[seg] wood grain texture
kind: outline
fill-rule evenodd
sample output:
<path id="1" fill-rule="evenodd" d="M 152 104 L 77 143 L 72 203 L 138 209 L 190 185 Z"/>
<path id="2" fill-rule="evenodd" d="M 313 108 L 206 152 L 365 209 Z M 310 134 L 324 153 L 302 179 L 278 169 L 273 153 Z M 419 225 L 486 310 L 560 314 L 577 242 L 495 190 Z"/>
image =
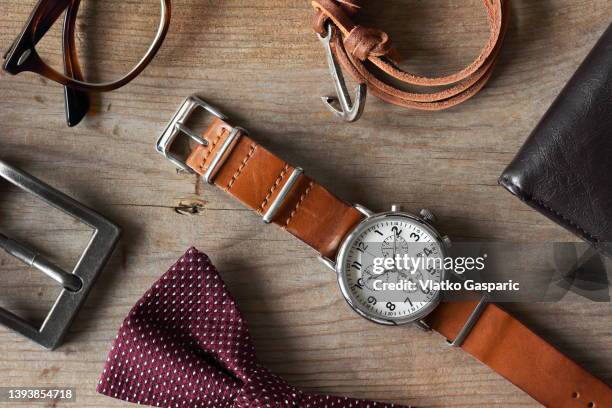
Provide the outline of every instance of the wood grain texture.
<path id="1" fill-rule="evenodd" d="M 124 238 L 61 348 L 52 354 L 0 328 L 0 386 L 76 386 L 79 407 L 118 407 L 126 405 L 95 394 L 95 386 L 115 332 L 137 298 L 192 244 L 211 256 L 248 318 L 261 360 L 293 384 L 306 390 L 398 402 L 423 407 L 537 407 L 533 400 L 460 350 L 449 349 L 439 335 L 428 335 L 410 327 L 391 329 L 367 323 L 350 311 L 343 301 L 333 275 L 318 263 L 312 251 L 280 230 L 264 226 L 256 215 L 191 175 L 180 174 L 153 150 L 156 139 L 182 99 L 195 92 L 217 105 L 274 152 L 307 169 L 310 174 L 344 198 L 381 211 L 396 202 L 413 211 L 424 205 L 437 213 L 443 230 L 456 239 L 533 240 L 573 240 L 573 236 L 516 200 L 496 183 L 498 176 L 608 24 L 612 11 L 609 0 L 512 0 L 512 24 L 498 67 L 489 86 L 478 97 L 450 111 L 437 113 L 402 110 L 370 97 L 363 120 L 352 125 L 336 122 L 320 103 L 319 96 L 333 91 L 321 47 L 309 26 L 311 11 L 306 0 L 176 0 L 170 34 L 155 62 L 128 87 L 93 98 L 94 113 L 75 129 L 65 127 L 61 87 L 28 73 L 13 77 L 0 72 L 0 155 L 108 216 L 124 228 Z M 385 25 L 413 71 L 444 74 L 470 61 L 486 38 L 486 24 L 479 0 L 393 1 L 371 1 L 369 24 Z M 79 22 L 81 54 L 88 61 L 103 57 L 104 64 L 85 63 L 89 77 L 105 78 L 126 70 L 134 51 L 146 46 L 158 14 L 157 1 L 111 0 L 86 3 Z M 608 383 L 612 382 L 611 304 L 576 303 L 511 306 L 519 318 Z M 83 227 L 0 183 L 0 229 L 39 245 L 67 266 L 77 256 L 89 231 Z M 1 254 L 0 304 L 36 320 L 54 299 L 54 285 Z M 0 18 L 0 44 L 6 48 L 20 31 L 34 1 L 3 0 Z M 50 61 L 60 61 L 59 32 L 56 28 L 40 47 Z M 194 207 L 194 215 L 180 215 L 176 207 Z"/>

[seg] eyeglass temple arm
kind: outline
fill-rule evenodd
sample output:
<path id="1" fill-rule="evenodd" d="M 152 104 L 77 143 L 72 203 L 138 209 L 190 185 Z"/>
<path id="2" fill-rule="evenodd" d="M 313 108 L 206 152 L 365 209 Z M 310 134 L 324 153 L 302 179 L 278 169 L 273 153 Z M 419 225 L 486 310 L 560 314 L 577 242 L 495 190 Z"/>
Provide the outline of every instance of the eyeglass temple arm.
<path id="1" fill-rule="evenodd" d="M 30 23 L 35 25 L 29 29 L 33 29 L 33 38 L 34 44 L 35 46 L 48 31 L 58 19 L 64 11 L 68 7 L 72 4 L 73 0 L 41 0 L 36 7 L 31 19 Z"/>
<path id="2" fill-rule="evenodd" d="M 80 4 L 80 0 L 72 0 L 66 11 L 63 28 L 63 35 L 62 48 L 64 59 L 64 69 L 65 75 L 80 81 L 84 80 L 81 68 L 78 62 L 78 57 L 75 39 L 76 18 Z M 85 92 L 76 90 L 68 86 L 64 86 L 65 111 L 67 125 L 70 127 L 76 126 L 85 116 L 88 112 L 90 107 L 90 100 L 89 95 Z"/>
<path id="3" fill-rule="evenodd" d="M 28 19 L 28 21 L 21 34 L 4 54 L 2 58 L 6 60 L 13 49 L 18 46 L 35 47 L 42 38 L 70 4 L 74 0 L 39 0 Z M 28 40 L 24 43 L 24 39 Z"/>
<path id="4" fill-rule="evenodd" d="M 32 13 L 22 33 L 4 55 L 5 60 L 14 49 L 18 47 L 24 50 L 31 49 L 35 46 L 62 14 L 66 10 L 63 31 L 63 44 L 64 68 L 66 76 L 83 81 L 83 75 L 77 60 L 77 53 L 75 41 L 75 30 L 76 16 L 81 0 L 39 0 Z M 66 87 L 64 91 L 66 119 L 69 126 L 73 126 L 79 123 L 89 110 L 90 104 L 88 94 Z M 5 69 L 10 70 L 9 66 L 15 63 L 5 62 Z"/>

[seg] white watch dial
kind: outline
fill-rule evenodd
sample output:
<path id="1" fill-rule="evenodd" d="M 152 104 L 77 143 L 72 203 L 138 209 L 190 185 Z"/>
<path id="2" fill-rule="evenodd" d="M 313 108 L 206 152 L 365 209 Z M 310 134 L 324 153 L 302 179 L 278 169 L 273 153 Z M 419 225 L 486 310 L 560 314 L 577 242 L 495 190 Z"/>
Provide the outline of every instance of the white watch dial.
<path id="1" fill-rule="evenodd" d="M 443 261 L 445 252 L 438 233 L 430 226 L 413 216 L 401 213 L 390 213 L 372 217 L 359 225 L 343 244 L 339 255 L 337 268 L 339 281 L 344 295 L 352 307 L 366 317 L 382 323 L 397 324 L 405 323 L 419 319 L 429 312 L 437 303 L 439 296 L 438 291 L 428 287 L 441 281 L 444 277 Z M 386 264 L 380 265 L 381 261 L 388 260 Z"/>

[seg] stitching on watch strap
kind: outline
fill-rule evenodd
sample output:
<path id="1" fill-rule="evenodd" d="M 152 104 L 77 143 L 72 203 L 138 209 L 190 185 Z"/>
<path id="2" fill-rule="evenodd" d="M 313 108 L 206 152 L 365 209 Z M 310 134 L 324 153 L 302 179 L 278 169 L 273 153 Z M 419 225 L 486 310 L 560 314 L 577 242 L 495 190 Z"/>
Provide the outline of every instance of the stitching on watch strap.
<path id="1" fill-rule="evenodd" d="M 266 196 L 261 204 L 259 208 L 259 212 L 263 212 L 265 208 L 266 205 L 268 205 L 269 200 L 274 192 L 278 187 L 280 183 L 283 179 L 289 168 L 289 164 L 285 164 L 278 177 L 274 183 Z"/>
<path id="2" fill-rule="evenodd" d="M 256 144 L 252 144 L 248 153 L 244 159 L 242 161 L 239 167 L 228 183 L 226 190 L 230 190 L 242 172 L 248 162 L 253 155 L 255 151 L 257 146 Z"/>
<path id="3" fill-rule="evenodd" d="M 218 143 L 223 135 L 229 131 L 224 127 L 222 127 L 221 130 L 213 142 L 211 143 L 202 159 L 202 160 L 199 166 L 202 171 L 204 170 L 204 166 L 207 160 Z"/>
<path id="4" fill-rule="evenodd" d="M 303 202 L 304 201 L 306 197 L 312 189 L 314 183 L 315 182 L 311 181 L 310 182 L 307 189 L 303 193 L 295 207 L 289 216 L 285 223 L 285 228 L 287 228 Z"/>

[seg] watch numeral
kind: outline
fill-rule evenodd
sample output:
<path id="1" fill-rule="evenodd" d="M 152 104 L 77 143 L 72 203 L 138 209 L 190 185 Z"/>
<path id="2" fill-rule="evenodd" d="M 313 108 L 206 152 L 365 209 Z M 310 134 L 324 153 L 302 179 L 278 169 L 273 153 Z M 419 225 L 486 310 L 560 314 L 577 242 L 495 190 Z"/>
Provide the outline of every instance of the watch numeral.
<path id="1" fill-rule="evenodd" d="M 409 297 L 407 297 L 404 302 L 404 303 L 408 302 L 412 308 L 413 305 Z"/>
<path id="2" fill-rule="evenodd" d="M 403 231 L 398 228 L 399 227 L 395 226 L 393 228 L 392 226 L 392 230 L 398 238 L 399 236 L 400 238 L 400 234 L 401 235 Z"/>
<path id="3" fill-rule="evenodd" d="M 362 253 L 364 253 L 367 249 L 368 247 L 369 246 L 362 242 L 359 242 L 357 247 L 356 249 Z"/>
<path id="4" fill-rule="evenodd" d="M 357 270 L 361 270 L 362 266 L 362 264 L 357 261 L 354 261 L 351 266 Z"/>
<path id="5" fill-rule="evenodd" d="M 423 251 L 426 256 L 428 256 L 432 254 L 434 252 L 428 248 L 424 248 L 424 250 Z"/>
<path id="6" fill-rule="evenodd" d="M 381 231 L 377 230 L 375 230 L 376 233 L 382 236 L 384 236 L 384 235 Z"/>
<path id="7" fill-rule="evenodd" d="M 356 288 L 363 290 L 364 286 L 364 283 L 362 278 L 359 278 L 357 282 L 354 286 Z"/>
<path id="8" fill-rule="evenodd" d="M 371 296 L 369 296 L 367 300 L 369 304 L 376 305 L 377 301 L 377 299 L 375 297 Z"/>
<path id="9" fill-rule="evenodd" d="M 416 241 L 417 243 L 420 239 L 420 235 L 419 235 L 416 233 L 411 233 L 410 237 Z"/>
<path id="10" fill-rule="evenodd" d="M 387 302 L 386 307 L 388 309 L 391 311 L 394 311 L 396 309 L 396 305 L 395 304 L 391 302 Z"/>

